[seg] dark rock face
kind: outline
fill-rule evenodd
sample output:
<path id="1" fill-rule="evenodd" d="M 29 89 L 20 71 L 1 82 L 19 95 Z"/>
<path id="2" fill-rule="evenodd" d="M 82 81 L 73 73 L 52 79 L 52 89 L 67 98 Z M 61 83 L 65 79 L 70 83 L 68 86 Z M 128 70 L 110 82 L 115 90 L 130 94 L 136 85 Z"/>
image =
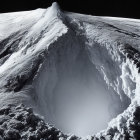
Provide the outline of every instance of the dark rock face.
<path id="1" fill-rule="evenodd" d="M 110 128 L 106 130 L 106 134 L 104 134 L 104 133 L 99 136 L 99 139 L 106 139 L 104 140 L 108 139 L 106 140 L 110 139 L 108 140 L 116 139 L 131 140 L 136 139 L 134 140 L 139 140 L 140 138 L 140 134 L 139 136 L 140 132 L 139 126 L 140 120 L 140 116 L 139 111 L 140 113 L 140 108 L 138 107 L 136 107 L 134 111 L 133 109 L 131 113 L 130 112 L 131 118 L 128 118 L 127 121 L 125 117 L 122 117 L 123 123 L 122 121 L 122 125 L 120 122 L 120 126 L 110 127 Z M 118 135 L 117 137 L 114 135 Z"/>
<path id="2" fill-rule="evenodd" d="M 8 108 L 9 112 L 6 114 L 1 114 L 0 117 L 0 133 L 1 139 L 6 140 L 39 140 L 43 139 L 48 140 L 56 140 L 60 138 L 66 138 L 68 137 L 58 130 L 52 126 L 48 124 L 44 124 L 46 123 L 38 116 L 33 113 L 31 108 L 26 108 L 25 106 L 21 105 L 18 106 L 10 105 L 0 110 L 2 113 L 5 109 L 5 112 Z"/>

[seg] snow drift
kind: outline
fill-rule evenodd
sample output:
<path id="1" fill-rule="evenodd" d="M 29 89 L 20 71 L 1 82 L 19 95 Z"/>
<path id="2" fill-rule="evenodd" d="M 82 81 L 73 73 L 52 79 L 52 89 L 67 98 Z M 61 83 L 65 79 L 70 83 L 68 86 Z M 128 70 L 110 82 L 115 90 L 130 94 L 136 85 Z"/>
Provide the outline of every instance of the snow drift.
<path id="1" fill-rule="evenodd" d="M 139 80 L 139 61 L 140 51 L 139 47 L 140 29 L 140 21 L 133 19 L 127 19 L 107 17 L 97 17 L 61 11 L 57 3 L 53 3 L 52 6 L 46 9 L 39 9 L 31 11 L 23 12 L 0 14 L 0 91 L 0 133 L 1 139 L 9 140 L 22 139 L 63 139 L 71 140 L 76 139 L 108 139 L 112 140 L 123 139 L 139 139 L 139 115 L 139 93 L 140 89 Z M 88 134 L 89 136 L 85 138 Z"/>

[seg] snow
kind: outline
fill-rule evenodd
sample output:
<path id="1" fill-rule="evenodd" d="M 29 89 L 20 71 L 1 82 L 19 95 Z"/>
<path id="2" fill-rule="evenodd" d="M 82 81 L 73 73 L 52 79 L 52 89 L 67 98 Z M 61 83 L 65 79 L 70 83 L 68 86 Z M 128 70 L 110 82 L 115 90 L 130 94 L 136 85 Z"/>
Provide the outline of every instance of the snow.
<path id="1" fill-rule="evenodd" d="M 0 79 L 1 83 L 0 88 L 0 139 L 8 140 L 25 139 L 34 139 L 38 140 L 45 139 L 65 140 L 84 139 L 108 139 L 112 140 L 127 139 L 140 139 L 138 126 L 139 124 L 139 112 L 140 98 L 139 94 L 140 88 L 139 67 L 140 45 L 140 20 L 132 19 L 109 17 L 100 17 L 66 12 L 62 12 L 58 4 L 53 2 L 52 6 L 46 9 L 40 9 L 29 11 L 0 14 Z"/>
<path id="2" fill-rule="evenodd" d="M 28 28 L 29 28 L 39 20 L 43 14 L 45 10 L 43 9 L 36 9 L 38 10 L 28 11 L 22 12 L 8 13 L 0 14 L 0 39 L 1 39 L 5 38 L 11 34 L 20 30 L 28 30 Z"/>

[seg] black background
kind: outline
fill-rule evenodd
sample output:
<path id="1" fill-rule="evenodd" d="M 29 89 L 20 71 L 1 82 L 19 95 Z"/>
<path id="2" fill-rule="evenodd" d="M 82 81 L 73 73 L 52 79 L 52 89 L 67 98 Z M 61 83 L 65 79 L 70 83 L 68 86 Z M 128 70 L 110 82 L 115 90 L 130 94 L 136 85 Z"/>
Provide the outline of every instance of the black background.
<path id="1" fill-rule="evenodd" d="M 10 12 L 21 11 L 31 10 L 39 8 L 45 8 L 49 7 L 52 3 L 52 2 L 57 1 L 62 9 L 66 11 L 68 11 L 86 14 L 101 16 L 111 16 L 120 17 L 135 18 L 140 19 L 140 2 L 135 0 L 126 0 L 128 1 L 120 0 L 3 0 L 5 1 L 0 1 L 0 13 Z"/>

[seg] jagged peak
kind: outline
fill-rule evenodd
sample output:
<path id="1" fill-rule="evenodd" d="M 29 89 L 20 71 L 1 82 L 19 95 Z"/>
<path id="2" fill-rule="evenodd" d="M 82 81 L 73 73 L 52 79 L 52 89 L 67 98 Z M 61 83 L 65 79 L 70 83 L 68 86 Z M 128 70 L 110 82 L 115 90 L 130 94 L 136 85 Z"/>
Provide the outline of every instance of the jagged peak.
<path id="1" fill-rule="evenodd" d="M 61 11 L 59 4 L 57 2 L 53 2 L 51 7 L 51 11 L 52 9 L 53 13 L 57 13 L 55 14 L 60 15 Z"/>
<path id="2" fill-rule="evenodd" d="M 53 2 L 52 5 L 53 8 L 60 10 L 60 7 L 58 3 L 57 2 Z"/>
<path id="3" fill-rule="evenodd" d="M 62 18 L 62 12 L 58 3 L 57 2 L 53 2 L 51 6 L 50 7 L 46 9 L 45 16 L 50 17 L 57 17 Z"/>

